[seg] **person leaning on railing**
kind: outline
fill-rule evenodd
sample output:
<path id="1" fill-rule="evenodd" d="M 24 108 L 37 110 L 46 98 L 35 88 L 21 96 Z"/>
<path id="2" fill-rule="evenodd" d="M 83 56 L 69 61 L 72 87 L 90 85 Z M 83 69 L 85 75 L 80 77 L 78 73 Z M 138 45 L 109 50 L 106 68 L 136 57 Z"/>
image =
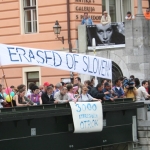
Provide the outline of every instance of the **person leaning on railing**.
<path id="1" fill-rule="evenodd" d="M 63 88 L 59 90 L 61 91 L 56 92 L 54 96 L 54 100 L 57 100 L 58 102 L 58 104 L 67 103 L 69 102 L 69 97 L 67 93 L 67 88 L 65 87 L 61 87 Z"/>
<path id="2" fill-rule="evenodd" d="M 53 95 L 53 87 L 52 86 L 48 86 L 46 89 L 46 92 L 43 93 L 41 97 L 42 99 L 43 104 L 58 104 L 58 101 L 56 100 L 54 100 Z"/>
<path id="3" fill-rule="evenodd" d="M 112 89 L 117 97 L 120 98 L 125 98 L 124 91 L 122 87 L 122 84 L 121 79 L 116 79 L 115 81 L 115 85 Z"/>
<path id="4" fill-rule="evenodd" d="M 29 97 L 32 102 L 36 105 L 41 105 L 42 104 L 41 95 L 39 94 L 40 92 L 39 87 L 35 85 L 33 87 L 32 85 L 31 91 L 31 95 Z"/>
<path id="5" fill-rule="evenodd" d="M 127 14 L 125 18 L 127 20 L 131 20 L 135 19 L 135 16 L 131 14 L 130 10 L 128 13 L 127 11 Z"/>
<path id="6" fill-rule="evenodd" d="M 76 101 L 81 102 L 85 102 L 96 101 L 100 101 L 100 102 L 103 100 L 92 97 L 89 93 L 88 95 L 88 88 L 85 86 L 83 86 L 82 89 L 82 93 L 78 98 L 78 100 L 77 98 L 75 102 L 78 102 Z"/>
<path id="7" fill-rule="evenodd" d="M 68 84 L 67 86 L 68 94 L 67 92 L 68 96 L 68 100 L 71 101 L 75 101 L 79 98 L 77 94 L 75 94 L 78 89 L 78 86 L 73 87 L 72 84 Z"/>
<path id="8" fill-rule="evenodd" d="M 104 99 L 105 95 L 108 94 L 109 94 L 109 92 L 105 92 L 104 94 L 103 89 L 104 86 L 102 85 L 104 84 L 98 83 L 96 87 L 94 87 L 91 89 L 89 94 L 93 97 L 97 99 L 105 100 Z"/>
<path id="9" fill-rule="evenodd" d="M 108 92 L 108 94 L 105 94 L 104 100 L 105 98 L 105 100 L 109 100 L 114 101 L 114 99 L 118 98 L 115 94 L 113 90 L 111 90 L 111 86 L 107 81 L 104 85 L 103 93 L 104 91 L 104 93 Z"/>
<path id="10" fill-rule="evenodd" d="M 32 102 L 28 101 L 27 102 L 25 97 L 26 91 L 24 89 L 20 89 L 17 94 L 13 97 L 13 105 L 15 102 L 16 106 L 29 106 L 33 104 Z M 14 104 L 13 106 L 15 106 Z"/>
<path id="11" fill-rule="evenodd" d="M 104 25 L 112 23 L 111 22 L 111 18 L 107 11 L 105 11 L 104 10 L 103 15 L 101 18 L 101 24 Z"/>

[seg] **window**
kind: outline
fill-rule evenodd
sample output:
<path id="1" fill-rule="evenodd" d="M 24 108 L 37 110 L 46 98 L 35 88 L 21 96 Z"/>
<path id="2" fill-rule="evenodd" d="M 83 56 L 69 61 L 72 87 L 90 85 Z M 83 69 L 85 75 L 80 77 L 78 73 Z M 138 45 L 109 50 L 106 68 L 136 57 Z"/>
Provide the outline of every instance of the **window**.
<path id="1" fill-rule="evenodd" d="M 26 34 L 31 33 L 36 33 L 37 31 L 37 15 L 36 4 L 36 0 L 23 0 L 24 17 L 24 31 Z"/>
<path id="2" fill-rule="evenodd" d="M 134 4 L 133 0 L 102 0 L 102 11 L 106 10 L 107 11 L 108 11 L 111 17 L 111 21 L 114 22 L 124 22 L 126 14 L 129 11 L 131 11 L 134 16 L 133 11 L 134 13 Z"/>
<path id="3" fill-rule="evenodd" d="M 109 5 L 109 13 L 111 17 L 111 22 L 116 22 L 116 1 L 114 0 L 110 0 Z"/>
<path id="4" fill-rule="evenodd" d="M 39 72 L 27 72 L 27 85 L 28 87 L 31 82 L 37 84 L 35 85 L 39 86 Z"/>

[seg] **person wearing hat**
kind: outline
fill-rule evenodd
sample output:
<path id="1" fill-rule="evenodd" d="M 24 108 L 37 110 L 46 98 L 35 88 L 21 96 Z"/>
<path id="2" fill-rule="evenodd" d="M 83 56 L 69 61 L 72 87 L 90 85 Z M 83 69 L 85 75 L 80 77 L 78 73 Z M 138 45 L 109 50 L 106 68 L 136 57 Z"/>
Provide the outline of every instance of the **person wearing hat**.
<path id="1" fill-rule="evenodd" d="M 42 91 L 46 92 L 48 86 L 50 86 L 50 83 L 48 82 L 44 82 L 43 87 L 44 90 Z"/>
<path id="2" fill-rule="evenodd" d="M 111 23 L 111 18 L 107 11 L 105 11 L 104 10 L 103 15 L 101 18 L 101 24 L 104 25 Z"/>

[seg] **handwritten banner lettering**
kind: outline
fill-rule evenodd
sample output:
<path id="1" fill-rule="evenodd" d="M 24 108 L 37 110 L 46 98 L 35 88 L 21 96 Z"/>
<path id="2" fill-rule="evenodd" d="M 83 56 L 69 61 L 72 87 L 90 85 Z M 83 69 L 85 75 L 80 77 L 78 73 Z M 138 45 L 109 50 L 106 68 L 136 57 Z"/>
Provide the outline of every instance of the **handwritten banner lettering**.
<path id="1" fill-rule="evenodd" d="M 9 45 L 1 44 L 0 45 L 0 50 L 1 54 L 0 55 L 1 61 L 1 65 L 5 65 L 22 64 L 35 65 L 47 67 L 69 71 L 75 72 L 83 74 L 88 74 L 94 76 L 111 79 L 112 77 L 112 64 L 111 60 L 99 57 L 89 56 L 90 55 L 85 55 L 74 53 L 68 53 L 50 50 L 45 50 L 29 48 L 22 47 Z"/>
<path id="2" fill-rule="evenodd" d="M 102 131 L 103 127 L 103 119 L 102 104 L 99 102 L 78 102 L 75 104 L 74 102 L 70 102 L 71 110 L 72 108 L 72 113 L 74 124 L 74 133 L 82 133 L 93 132 L 97 132 Z"/>

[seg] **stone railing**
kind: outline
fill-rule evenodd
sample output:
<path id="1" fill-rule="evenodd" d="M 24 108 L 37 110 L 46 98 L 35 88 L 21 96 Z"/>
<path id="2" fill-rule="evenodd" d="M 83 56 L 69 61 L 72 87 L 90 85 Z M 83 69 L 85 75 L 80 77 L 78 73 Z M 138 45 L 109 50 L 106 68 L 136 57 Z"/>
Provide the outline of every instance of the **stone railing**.
<path id="1" fill-rule="evenodd" d="M 150 148 L 150 111 L 148 111 L 147 105 L 149 105 L 150 104 L 150 100 L 146 100 L 144 101 L 143 101 L 145 105 L 144 106 L 143 108 L 138 108 L 137 111 L 137 121 L 138 131 L 138 135 L 139 143 L 142 148 L 142 150 L 149 150 Z"/>

